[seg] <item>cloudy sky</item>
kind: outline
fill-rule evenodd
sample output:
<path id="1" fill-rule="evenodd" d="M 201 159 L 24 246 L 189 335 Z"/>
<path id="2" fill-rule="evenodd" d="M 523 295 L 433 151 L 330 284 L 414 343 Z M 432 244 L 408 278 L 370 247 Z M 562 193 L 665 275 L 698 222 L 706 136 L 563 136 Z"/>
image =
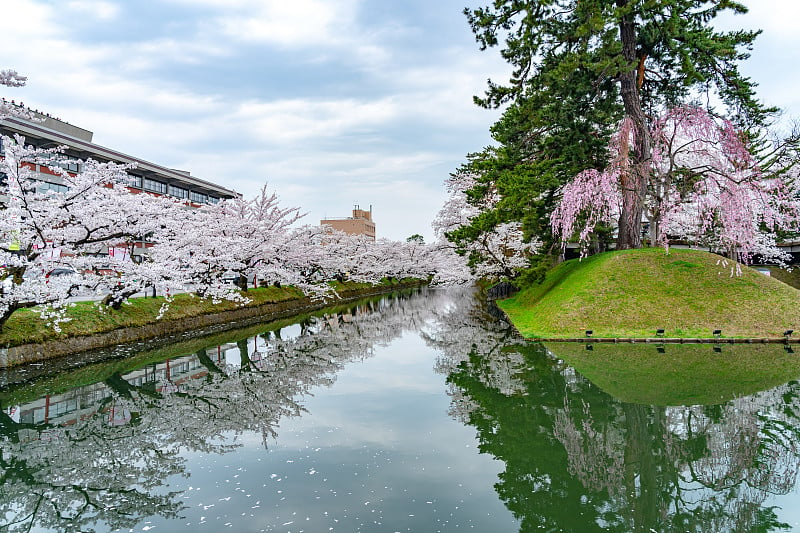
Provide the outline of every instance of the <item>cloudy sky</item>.
<path id="1" fill-rule="evenodd" d="M 28 87 L 0 91 L 3 95 L 92 131 L 96 143 L 221 184 L 252 197 L 265 182 L 280 195 L 284 206 L 301 206 L 310 224 L 326 217 L 347 216 L 355 204 L 373 208 L 378 236 L 401 240 L 417 232 L 431 238 L 430 224 L 444 198 L 443 180 L 471 153 L 491 143 L 488 130 L 499 114 L 472 105 L 472 95 L 483 93 L 486 78 L 502 79 L 507 70 L 495 51 L 479 52 L 461 11 L 465 5 L 482 5 L 479 0 L 19 0 L 2 0 L 3 29 L 0 33 L 0 68 L 13 68 L 29 78 Z M 735 19 L 735 25 L 766 30 L 744 71 L 760 83 L 760 94 L 766 102 L 785 108 L 788 117 L 800 117 L 800 91 L 796 90 L 800 59 L 800 33 L 796 28 L 800 5 L 796 0 L 749 0 L 751 14 Z"/>

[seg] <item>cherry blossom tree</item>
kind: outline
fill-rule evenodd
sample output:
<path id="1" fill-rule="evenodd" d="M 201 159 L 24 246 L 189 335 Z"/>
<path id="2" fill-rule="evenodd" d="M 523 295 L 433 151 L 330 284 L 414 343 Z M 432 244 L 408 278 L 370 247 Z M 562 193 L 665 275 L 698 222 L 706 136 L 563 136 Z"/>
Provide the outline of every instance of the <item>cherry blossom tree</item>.
<path id="1" fill-rule="evenodd" d="M 401 242 L 386 239 L 372 240 L 360 235 L 353 235 L 320 226 L 304 226 L 293 231 L 283 248 L 279 249 L 269 261 L 274 270 L 280 269 L 286 273 L 289 283 L 312 295 L 330 297 L 332 289 L 326 282 L 347 280 L 366 283 L 378 284 L 387 278 L 409 278 L 430 279 L 432 283 L 450 282 L 453 277 L 451 270 L 459 267 L 451 262 L 445 261 L 440 246 L 423 244 L 417 241 Z"/>
<path id="2" fill-rule="evenodd" d="M 727 120 L 716 120 L 707 112 L 697 107 L 677 107 L 655 122 L 653 130 L 655 140 L 653 181 L 648 206 L 652 241 L 667 245 L 670 235 L 703 245 L 746 263 L 756 254 L 768 259 L 780 260 L 785 258 L 777 247 L 776 232 L 796 230 L 798 220 L 798 205 L 787 182 L 779 176 L 771 175 L 755 156 L 743 133 Z"/>
<path id="3" fill-rule="evenodd" d="M 27 78 L 18 74 L 16 70 L 10 69 L 0 70 L 0 85 L 11 87 L 20 87 L 25 85 Z"/>
<path id="4" fill-rule="evenodd" d="M 268 276 L 270 271 L 268 258 L 274 256 L 288 236 L 289 228 L 304 216 L 299 207 L 284 207 L 280 205 L 278 196 L 275 192 L 269 193 L 266 183 L 258 195 L 251 200 L 246 200 L 241 197 L 223 202 L 216 207 L 209 208 L 210 216 L 217 217 L 223 223 L 222 236 L 236 240 L 240 245 L 234 245 L 232 252 L 236 255 L 235 266 L 229 264 L 228 269 L 239 274 L 240 288 L 247 290 L 246 280 L 250 278 L 258 279 L 259 275 Z"/>
<path id="5" fill-rule="evenodd" d="M 258 195 L 252 199 L 237 198 L 224 201 L 219 204 L 185 211 L 179 220 L 164 229 L 163 238 L 148 251 L 154 263 L 178 263 L 183 283 L 202 296 L 245 301 L 239 290 L 248 290 L 248 281 L 269 278 L 273 281 L 289 281 L 280 273 L 270 272 L 270 258 L 275 255 L 289 236 L 289 227 L 303 216 L 298 207 L 281 207 L 277 193 L 269 192 L 265 184 Z M 223 280 L 224 275 L 233 276 L 237 281 L 237 287 Z"/>
<path id="6" fill-rule="evenodd" d="M 15 87 L 21 87 L 25 85 L 27 81 L 27 78 L 18 74 L 16 70 L 10 69 L 0 70 L 0 86 Z M 16 106 L 10 103 L 7 103 L 4 98 L 0 103 L 0 118 L 11 115 L 18 116 L 21 114 L 21 110 Z"/>
<path id="7" fill-rule="evenodd" d="M 370 244 L 365 237 L 334 230 L 327 226 L 305 226 L 293 234 L 291 242 L 292 250 L 284 249 L 278 260 L 282 262 L 285 269 L 294 272 L 297 277 L 293 284 L 305 288 L 306 292 L 313 291 L 314 286 L 323 284 L 328 281 L 343 281 L 349 279 L 371 283 L 377 283 L 381 280 L 364 275 L 367 266 L 362 264 L 362 270 L 358 272 L 358 266 Z"/>
<path id="8" fill-rule="evenodd" d="M 90 160 L 77 162 L 64 155 L 62 148 L 40 149 L 24 146 L 24 138 L 1 137 L 5 155 L 0 161 L 0 194 L 5 197 L 0 228 L 0 328 L 16 309 L 39 306 L 43 317 L 52 319 L 56 328 L 70 297 L 78 291 L 90 290 L 104 297 L 104 303 L 117 307 L 129 297 L 149 284 L 170 280 L 175 265 L 162 263 L 158 265 L 136 263 L 131 260 L 136 247 L 171 223 L 166 221 L 181 212 L 180 206 L 170 199 L 128 193 L 127 166 Z M 18 87 L 25 85 L 26 79 L 13 70 L 1 70 L 0 85 Z M 4 102 L 0 107 L 0 117 L 11 115 L 35 121 L 21 107 Z M 43 186 L 42 173 L 56 177 L 63 185 L 62 190 L 55 191 Z M 66 171 L 67 164 L 80 164 L 80 173 Z"/>
<path id="9" fill-rule="evenodd" d="M 528 258 L 537 251 L 540 245 L 539 240 L 525 241 L 521 224 L 517 222 L 494 224 L 476 234 L 471 234 L 466 239 L 458 235 L 459 230 L 466 227 L 500 199 L 498 194 L 486 194 L 477 201 L 471 200 L 467 193 L 477 186 L 475 176 L 466 172 L 458 172 L 451 175 L 445 183 L 449 196 L 432 224 L 441 248 L 448 240 L 454 243 L 453 250 L 462 256 L 466 256 L 474 278 L 516 278 L 520 270 L 528 267 Z"/>
<path id="10" fill-rule="evenodd" d="M 302 217 L 298 208 L 281 206 L 277 196 L 265 187 L 253 200 L 239 198 L 199 209 L 190 209 L 179 200 L 142 193 L 133 195 L 127 186 L 127 167 L 89 160 L 81 162 L 81 170 L 76 175 L 62 169 L 69 160 L 58 149 L 44 150 L 24 146 L 23 138 L 5 139 L 6 155 L 0 164 L 7 177 L 4 187 L 7 204 L 0 227 L 3 292 L 0 296 L 0 324 L 17 309 L 37 306 L 57 326 L 70 299 L 79 291 L 92 291 L 107 305 L 117 308 L 135 294 L 152 286 L 168 297 L 179 291 L 191 290 L 205 297 L 246 302 L 246 282 L 237 287 L 223 280 L 225 274 L 272 283 L 293 285 L 312 296 L 331 296 L 334 291 L 329 281 L 346 279 L 376 284 L 385 278 L 453 278 L 443 272 L 453 265 L 441 259 L 441 249 L 416 242 L 373 241 L 316 226 L 292 227 Z M 41 191 L 41 170 L 57 175 L 64 183 L 65 191 Z M 61 277 L 48 275 L 58 269 L 70 273 Z"/>
<path id="11" fill-rule="evenodd" d="M 3 266 L 3 292 L 0 298 L 0 327 L 16 309 L 46 304 L 42 311 L 45 316 L 54 311 L 62 311 L 76 291 L 88 289 L 111 296 L 106 303 L 116 305 L 154 279 L 167 279 L 175 264 L 161 263 L 155 273 L 151 265 L 141 266 L 130 260 L 133 245 L 159 234 L 170 219 L 181 212 L 181 206 L 169 199 L 130 193 L 127 188 L 128 176 L 126 166 L 89 160 L 82 161 L 79 173 L 71 173 L 64 170 L 65 163 L 74 162 L 63 155 L 59 149 L 40 149 L 24 146 L 24 139 L 18 136 L 14 139 L 4 137 L 5 156 L 0 162 L 0 170 L 6 179 L 2 189 L 7 202 L 0 223 L 0 261 Z M 64 185 L 64 190 L 42 190 L 41 171 L 57 175 Z M 126 251 L 127 260 L 112 261 L 109 250 Z M 65 275 L 51 275 L 57 271 L 69 273 Z M 134 287 L 128 279 L 138 279 Z M 144 276 L 148 266 L 151 272 Z"/>
<path id="12" fill-rule="evenodd" d="M 644 200 L 651 242 L 666 246 L 673 237 L 704 246 L 746 263 L 756 254 L 771 259 L 781 259 L 774 236 L 775 232 L 796 230 L 798 222 L 798 205 L 784 179 L 766 174 L 753 155 L 744 133 L 736 129 L 730 121 L 717 119 L 705 110 L 695 107 L 682 106 L 670 110 L 654 121 L 650 133 L 653 148 L 648 171 L 647 191 Z M 609 144 L 610 162 L 604 170 L 586 169 L 561 189 L 562 199 L 550 218 L 554 233 L 565 244 L 576 232 L 585 254 L 587 243 L 598 224 L 613 225 L 619 216 L 624 194 L 621 176 L 628 172 L 631 164 L 630 151 L 634 130 L 629 120 L 624 119 Z"/>
<path id="13" fill-rule="evenodd" d="M 177 291 L 191 291 L 206 297 L 247 303 L 248 281 L 294 286 L 314 297 L 335 296 L 333 281 L 351 280 L 376 284 L 387 278 L 418 277 L 439 283 L 468 278 L 451 247 L 438 244 L 429 246 L 419 242 L 372 241 L 319 226 L 295 226 L 303 215 L 298 207 L 282 207 L 276 194 L 264 186 L 254 199 L 237 198 L 194 210 L 182 200 L 132 191 L 128 186 L 128 167 L 111 163 L 71 160 L 58 148 L 44 150 L 25 146 L 23 137 L 2 137 L 6 155 L 0 162 L 0 171 L 5 177 L 0 187 L 6 203 L 0 225 L 0 328 L 16 309 L 35 307 L 57 327 L 71 298 L 79 292 L 89 292 L 110 308 L 118 308 L 134 295 L 150 288 L 166 296 L 164 312 Z M 486 249 L 508 267 L 514 246 L 501 242 Z M 0 86 L 22 87 L 27 79 L 12 70 L 1 70 Z M 43 185 L 42 173 L 56 176 L 65 190 L 53 191 Z M 16 115 L 35 121 L 16 105 L 2 105 L 0 115 Z M 80 165 L 79 173 L 65 171 L 67 163 Z M 231 275 L 239 281 L 235 285 L 229 282 Z"/>

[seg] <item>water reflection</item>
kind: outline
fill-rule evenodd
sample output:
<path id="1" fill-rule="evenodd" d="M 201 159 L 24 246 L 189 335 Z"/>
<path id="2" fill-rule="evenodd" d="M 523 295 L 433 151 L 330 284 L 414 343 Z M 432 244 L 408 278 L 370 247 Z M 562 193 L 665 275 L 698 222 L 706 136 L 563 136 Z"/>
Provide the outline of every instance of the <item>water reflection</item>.
<path id="1" fill-rule="evenodd" d="M 765 531 L 789 528 L 785 512 L 776 506 L 777 497 L 797 490 L 800 383 L 793 381 L 711 405 L 659 406 L 619 400 L 567 364 L 556 347 L 522 342 L 496 313 L 468 291 L 425 291 L 414 294 L 373 300 L 332 313 L 309 316 L 300 322 L 266 325 L 175 346 L 168 358 L 159 352 L 136 354 L 131 360 L 144 362 L 132 368 L 113 361 L 0 392 L 0 531 L 99 531 L 150 527 L 149 523 L 184 523 L 190 496 L 176 489 L 175 478 L 200 480 L 217 474 L 198 472 L 192 458 L 237 453 L 255 435 L 263 457 L 280 442 L 288 422 L 305 416 L 311 394 L 335 384 L 345 367 L 367 359 L 409 331 L 419 335 L 431 351 L 424 364 L 446 379 L 450 417 L 475 430 L 480 453 L 501 462 L 499 476 L 480 480 L 493 489 L 516 520 L 493 520 L 493 531 Z M 344 452 L 378 455 L 390 464 L 392 450 L 332 449 L 327 464 L 340 466 L 358 461 Z M 371 526 L 358 522 L 358 531 L 407 530 L 409 525 L 399 522 Z M 436 529 L 451 531 L 465 524 L 453 515 L 436 517 Z M 589 361 L 603 366 L 616 357 L 598 345 L 589 355 Z M 333 494 L 366 493 L 363 485 L 325 485 Z M 782 346 L 757 347 L 763 361 L 778 361 Z M 415 513 L 396 501 L 396 510 L 382 509 L 384 519 Z M 287 519 L 266 522 L 266 530 L 292 531 Z M 397 461 L 407 480 L 425 468 Z M 392 501 L 392 480 L 370 480 Z M 474 448 L 447 439 L 427 445 L 445 448 Z M 347 501 L 341 509 L 354 515 L 364 501 Z M 394 457 L 419 459 L 420 450 L 403 450 Z M 464 456 L 460 464 L 477 463 L 477 454 Z M 297 501 L 285 514 L 312 504 Z M 335 510 L 313 502 L 326 517 Z M 372 416 L 388 418 L 376 405 Z M 665 356 L 649 345 L 650 356 Z M 667 346 L 671 357 L 681 346 Z M 296 486 L 313 483 L 296 477 Z"/>
<path id="2" fill-rule="evenodd" d="M 595 386 L 539 344 L 516 348 L 508 355 L 472 353 L 448 378 L 462 395 L 453 404 L 464 420 L 477 429 L 482 451 L 504 460 L 506 468 L 495 488 L 507 505 L 522 522 L 522 531 L 541 529 L 556 531 L 764 531 L 791 528 L 779 519 L 773 498 L 795 491 L 800 460 L 798 456 L 798 415 L 800 384 L 796 381 L 718 405 L 666 407 L 623 403 Z M 777 355 L 783 347 L 773 346 Z"/>
<path id="3" fill-rule="evenodd" d="M 388 297 L 365 302 L 336 313 L 312 316 L 293 326 L 267 329 L 254 336 L 251 327 L 243 334 L 229 333 L 227 342 L 200 349 L 194 353 L 157 362 L 123 373 L 114 370 L 116 363 L 97 365 L 88 371 L 103 381 L 79 387 L 58 385 L 68 390 L 19 404 L 13 399 L 24 395 L 24 388 L 4 395 L 0 424 L 0 530 L 25 531 L 35 527 L 79 531 L 131 528 L 147 517 L 177 518 L 184 508 L 178 494 L 165 488 L 165 479 L 177 475 L 188 475 L 185 455 L 194 452 L 213 454 L 229 452 L 240 444 L 214 444 L 228 437 L 257 431 L 265 447 L 276 436 L 280 420 L 303 413 L 302 400 L 312 387 L 330 386 L 345 364 L 372 356 L 375 346 L 384 345 L 408 331 L 420 330 L 430 320 L 433 310 L 448 306 L 444 293 L 433 291 L 425 295 Z M 86 369 L 75 372 L 75 379 L 85 379 Z"/>

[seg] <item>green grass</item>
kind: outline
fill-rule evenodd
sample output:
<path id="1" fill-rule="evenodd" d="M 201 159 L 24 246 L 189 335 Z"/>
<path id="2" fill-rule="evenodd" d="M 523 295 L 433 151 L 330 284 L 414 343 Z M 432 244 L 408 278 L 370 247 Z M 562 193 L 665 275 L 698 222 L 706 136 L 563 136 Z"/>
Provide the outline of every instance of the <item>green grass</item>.
<path id="1" fill-rule="evenodd" d="M 774 278 L 787 284 L 800 289 L 800 268 L 793 268 L 789 270 L 780 268 L 775 266 L 767 266 L 768 270 L 770 271 L 770 275 Z"/>
<path id="2" fill-rule="evenodd" d="M 585 259 L 564 262 L 550 271 L 542 284 L 523 291 L 511 298 L 497 303 L 526 338 L 583 338 L 585 329 L 592 329 L 595 337 L 628 338 L 654 337 L 656 329 L 665 328 L 665 336 L 679 338 L 709 338 L 713 329 L 722 329 L 724 337 L 781 337 L 786 328 L 800 331 L 800 290 L 743 266 L 741 276 L 731 275 L 732 264 L 722 265 L 720 256 L 696 250 L 672 249 L 668 255 L 660 248 L 603 253 Z"/>
<path id="3" fill-rule="evenodd" d="M 142 326 L 156 321 L 164 299 L 160 298 L 132 298 L 118 310 L 113 310 L 94 302 L 77 302 L 69 308 L 67 315 L 71 320 L 60 325 L 62 332 L 57 332 L 43 320 L 35 309 L 22 309 L 15 312 L 3 326 L 0 336 L 0 346 L 7 347 L 107 332 L 120 328 Z M 215 302 L 188 294 L 178 294 L 161 320 L 177 319 L 227 311 L 240 307 L 237 303 L 228 301 Z M 248 307 L 299 299 L 303 297 L 302 291 L 292 287 L 266 287 L 248 290 L 246 295 L 251 301 Z M 334 288 L 339 292 L 359 290 L 373 287 L 369 284 L 349 282 L 341 283 L 336 282 Z M 401 283 L 397 281 L 388 281 L 382 285 L 393 286 Z"/>
<path id="4" fill-rule="evenodd" d="M 546 347 L 557 357 L 562 359 L 603 390 L 623 402 L 651 405 L 710 405 L 723 403 L 737 397 L 745 396 L 775 387 L 800 376 L 800 358 L 797 353 L 788 353 L 782 345 L 770 344 L 741 344 L 721 345 L 720 352 L 715 352 L 712 344 L 668 344 L 663 346 L 664 353 L 658 353 L 656 344 L 610 344 L 594 343 L 590 352 L 583 343 L 547 343 Z"/>

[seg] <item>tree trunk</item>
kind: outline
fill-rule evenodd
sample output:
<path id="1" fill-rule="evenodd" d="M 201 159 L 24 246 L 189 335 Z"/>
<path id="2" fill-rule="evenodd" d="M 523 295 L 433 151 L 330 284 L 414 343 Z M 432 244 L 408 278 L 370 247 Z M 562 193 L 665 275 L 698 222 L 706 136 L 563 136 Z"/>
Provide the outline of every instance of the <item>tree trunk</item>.
<path id="1" fill-rule="evenodd" d="M 620 213 L 617 243 L 617 250 L 642 247 L 642 218 L 644 211 L 644 200 L 646 194 L 652 146 L 646 118 L 642 109 L 637 82 L 637 74 L 640 67 L 637 60 L 635 23 L 632 14 L 625 14 L 620 21 L 620 37 L 622 44 L 623 57 L 627 63 L 627 70 L 620 74 L 619 81 L 626 116 L 632 120 L 634 141 L 630 155 L 630 166 L 620 175 L 623 205 Z M 629 4 L 629 0 L 617 0 L 617 6 L 621 8 Z"/>
<path id="2" fill-rule="evenodd" d="M 26 308 L 34 307 L 35 304 L 31 303 L 25 303 L 15 302 L 10 304 L 6 310 L 0 313 L 0 334 L 3 330 L 3 327 L 7 321 L 15 311 L 19 309 Z"/>
<path id="3" fill-rule="evenodd" d="M 249 356 L 248 345 L 247 339 L 237 341 L 236 343 L 240 353 L 240 372 L 251 372 L 252 370 L 251 365 L 253 364 Z"/>
<path id="4" fill-rule="evenodd" d="M 5 324 L 8 319 L 13 313 L 16 309 L 12 307 L 7 308 L 4 312 L 0 312 L 0 333 L 2 333 L 4 324 Z"/>
<path id="5" fill-rule="evenodd" d="M 137 293 L 138 290 L 129 289 L 125 290 L 113 290 L 101 300 L 102 304 L 116 310 L 121 309 L 123 303 L 130 297 Z"/>
<path id="6" fill-rule="evenodd" d="M 633 531 L 652 531 L 648 527 L 659 522 L 659 518 L 665 516 L 667 503 L 662 495 L 664 490 L 665 464 L 661 455 L 663 448 L 662 436 L 666 430 L 664 411 L 663 407 L 647 407 L 643 405 L 623 404 L 623 410 L 625 414 L 625 467 L 626 495 L 628 499 L 628 530 Z"/>
<path id="7" fill-rule="evenodd" d="M 202 349 L 194 353 L 198 359 L 198 360 L 209 372 L 208 376 L 210 377 L 213 374 L 225 375 L 225 372 L 220 369 L 211 359 L 207 354 L 206 349 Z"/>

